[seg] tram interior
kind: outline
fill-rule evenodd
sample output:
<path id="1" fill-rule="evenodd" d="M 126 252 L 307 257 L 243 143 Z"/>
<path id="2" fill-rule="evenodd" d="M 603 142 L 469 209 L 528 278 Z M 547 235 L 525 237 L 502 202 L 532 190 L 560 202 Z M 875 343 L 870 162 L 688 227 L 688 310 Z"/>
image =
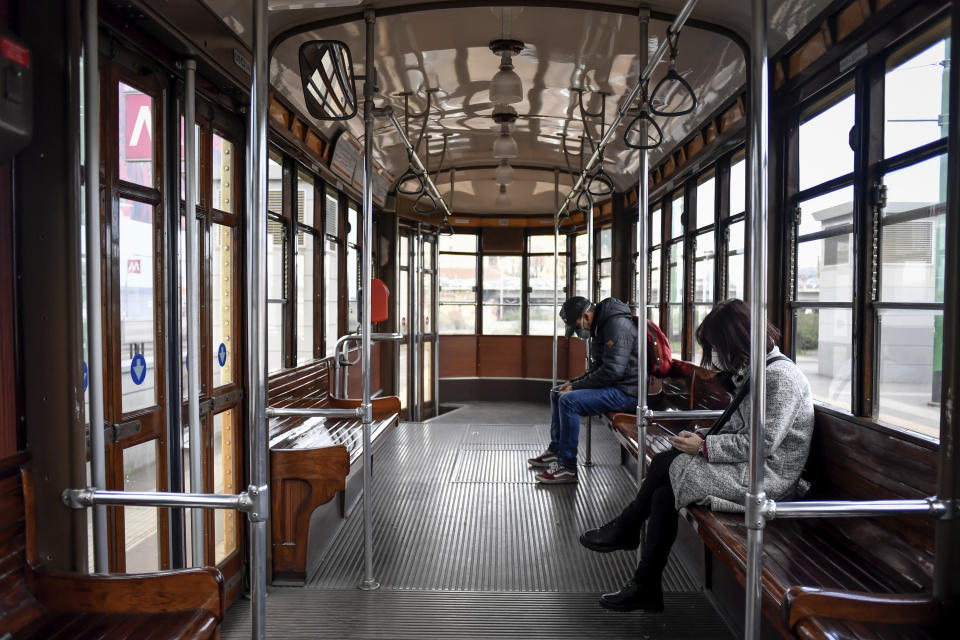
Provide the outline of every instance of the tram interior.
<path id="1" fill-rule="evenodd" d="M 948 0 L 695 0 L 566 2 L 194 0 L 6 0 L 0 11 L 0 640 L 32 638 L 764 638 L 953 638 L 960 608 L 958 288 L 959 82 L 950 64 L 959 10 Z M 727 422 L 743 398 L 729 375 L 717 375 L 698 329 L 712 311 L 733 297 L 749 304 L 752 353 L 763 354 L 764 322 L 777 329 L 777 347 L 803 375 L 813 402 L 813 430 L 797 490 L 773 500 L 763 492 L 764 434 L 761 419 L 745 419 L 743 513 L 679 503 L 678 532 L 663 574 L 663 610 L 608 611 L 600 595 L 630 585 L 642 551 L 591 552 L 580 536 L 618 517 L 677 432 Z M 546 484 L 533 461 L 552 441 L 551 389 L 599 365 L 558 311 L 573 296 L 623 302 L 637 329 L 647 321 L 662 330 L 665 351 L 637 341 L 630 405 L 581 416 L 572 483 Z M 763 363 L 749 362 L 737 380 L 769 376 Z"/>

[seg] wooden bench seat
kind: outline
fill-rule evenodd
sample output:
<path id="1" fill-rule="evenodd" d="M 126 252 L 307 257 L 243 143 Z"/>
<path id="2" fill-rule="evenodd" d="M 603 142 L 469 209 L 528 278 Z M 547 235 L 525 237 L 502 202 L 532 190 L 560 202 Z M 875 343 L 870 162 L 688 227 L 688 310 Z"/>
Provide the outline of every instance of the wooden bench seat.
<path id="1" fill-rule="evenodd" d="M 307 559 L 310 516 L 315 510 L 338 495 L 343 496 L 351 470 L 357 468 L 363 453 L 362 421 L 358 418 L 319 418 L 285 417 L 271 419 L 269 424 L 272 560 L 274 580 L 301 582 L 305 580 Z M 271 379 L 268 391 L 269 406 L 291 408 L 354 408 L 360 405 L 360 400 L 343 400 L 329 397 L 330 365 L 326 359 L 305 367 L 293 370 Z M 385 434 L 399 423 L 400 403 L 396 396 L 373 399 L 374 419 L 371 430 L 372 454 L 382 442 Z"/>
<path id="2" fill-rule="evenodd" d="M 0 638 L 9 633 L 14 640 L 86 638 L 108 639 L 215 638 L 224 612 L 224 584 L 220 572 L 212 567 L 145 574 L 88 575 L 51 573 L 37 566 L 33 540 L 32 492 L 28 474 L 22 472 L 20 466 L 28 461 L 25 455 L 0 461 Z"/>
<path id="3" fill-rule="evenodd" d="M 782 636 L 810 639 L 883 638 L 931 638 L 936 636 L 937 606 L 930 596 L 933 568 L 933 522 L 928 518 L 851 518 L 772 520 L 764 529 L 762 588 L 764 616 Z M 818 408 L 811 450 L 804 476 L 814 487 L 805 499 L 822 500 L 900 499 L 926 497 L 935 493 L 936 452 L 930 447 L 881 429 L 855 424 Z M 745 587 L 747 532 L 742 514 L 716 513 L 696 505 L 681 510 L 681 515 L 699 535 L 712 555 Z M 607 418 L 619 439 L 633 444 L 624 451 L 637 455 L 635 416 L 617 413 Z M 648 429 L 647 459 L 671 446 L 656 424 Z"/>

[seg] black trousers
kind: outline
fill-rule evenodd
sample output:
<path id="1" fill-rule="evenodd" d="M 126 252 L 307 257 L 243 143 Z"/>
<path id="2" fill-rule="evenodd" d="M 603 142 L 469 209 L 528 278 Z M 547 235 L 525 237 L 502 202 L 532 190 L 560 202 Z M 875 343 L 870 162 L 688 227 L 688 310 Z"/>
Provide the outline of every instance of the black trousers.
<path id="1" fill-rule="evenodd" d="M 673 543 L 677 535 L 678 521 L 678 513 L 675 507 L 675 499 L 669 476 L 670 463 L 682 452 L 676 449 L 670 449 L 654 456 L 635 499 L 621 512 L 616 521 L 628 540 L 639 541 L 643 524 L 647 522 L 647 534 L 641 548 L 641 558 L 633 579 L 639 584 L 659 584 Z"/>

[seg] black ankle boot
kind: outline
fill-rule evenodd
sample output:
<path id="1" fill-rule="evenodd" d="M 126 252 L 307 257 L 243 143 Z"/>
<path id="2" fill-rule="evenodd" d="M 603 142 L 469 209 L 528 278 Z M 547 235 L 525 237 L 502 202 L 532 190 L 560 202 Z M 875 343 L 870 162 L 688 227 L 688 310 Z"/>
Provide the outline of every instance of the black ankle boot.
<path id="1" fill-rule="evenodd" d="M 582 534 L 579 539 L 583 546 L 594 551 L 604 553 L 620 550 L 634 550 L 639 546 L 639 541 L 622 527 L 614 520 L 597 529 L 590 530 Z"/>
<path id="2" fill-rule="evenodd" d="M 601 607 L 611 610 L 624 612 L 638 610 L 653 612 L 662 612 L 664 609 L 662 588 L 659 583 L 655 584 L 639 584 L 632 580 L 616 592 L 604 594 L 600 597 L 599 603 Z"/>

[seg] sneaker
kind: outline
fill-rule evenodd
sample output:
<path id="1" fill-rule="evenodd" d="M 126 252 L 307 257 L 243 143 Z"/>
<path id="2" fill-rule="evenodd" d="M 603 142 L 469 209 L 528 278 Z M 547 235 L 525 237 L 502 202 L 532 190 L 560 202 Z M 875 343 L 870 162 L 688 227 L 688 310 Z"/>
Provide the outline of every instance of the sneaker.
<path id="1" fill-rule="evenodd" d="M 558 462 L 557 453 L 547 450 L 539 456 L 528 459 L 528 463 L 530 467 L 548 469 Z"/>
<path id="2" fill-rule="evenodd" d="M 639 540 L 630 540 L 628 536 L 614 520 L 597 529 L 590 530 L 582 534 L 579 539 L 582 546 L 597 552 L 604 553 L 620 550 L 635 550 L 639 545 Z"/>
<path id="3" fill-rule="evenodd" d="M 623 612 L 638 610 L 652 612 L 662 612 L 664 608 L 662 589 L 659 584 L 652 586 L 643 586 L 631 580 L 617 592 L 603 594 L 599 600 L 599 606 L 610 610 Z"/>
<path id="4" fill-rule="evenodd" d="M 564 466 L 554 465 L 548 470 L 534 476 L 537 482 L 548 484 L 575 483 L 579 482 L 576 469 L 572 469 Z"/>

